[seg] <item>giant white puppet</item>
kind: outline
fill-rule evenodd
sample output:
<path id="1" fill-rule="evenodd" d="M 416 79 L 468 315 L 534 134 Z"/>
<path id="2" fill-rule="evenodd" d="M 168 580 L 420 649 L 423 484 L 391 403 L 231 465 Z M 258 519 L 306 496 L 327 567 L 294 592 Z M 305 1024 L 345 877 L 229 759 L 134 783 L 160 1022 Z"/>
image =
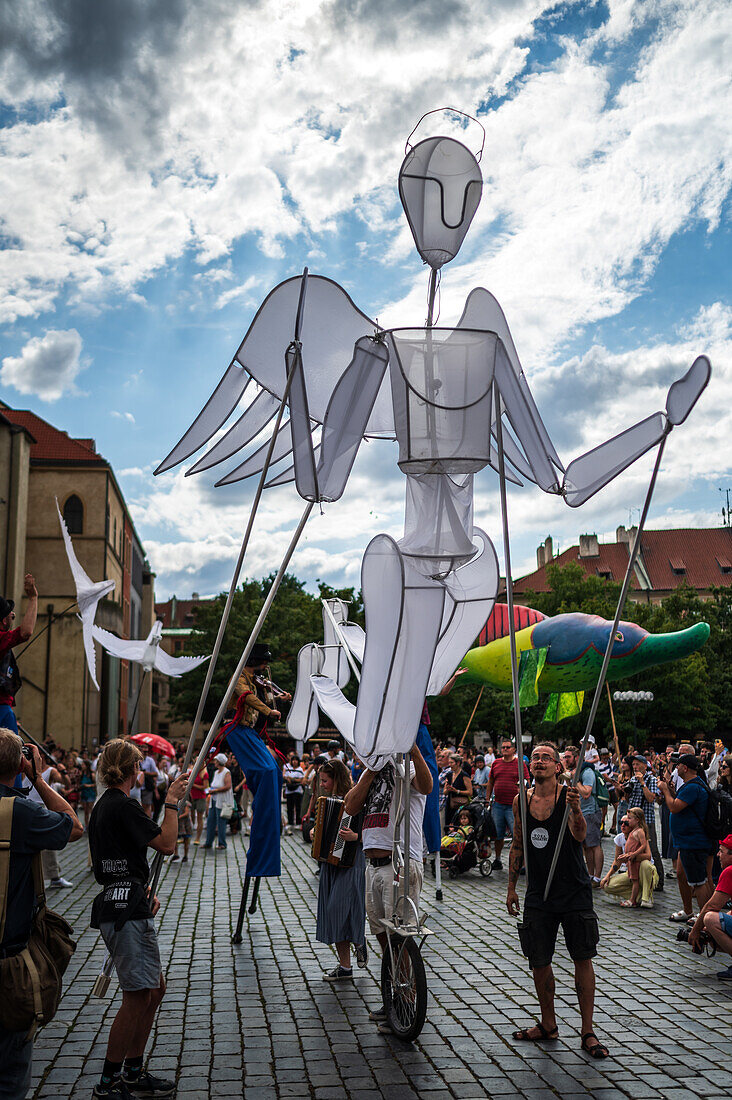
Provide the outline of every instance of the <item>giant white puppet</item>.
<path id="1" fill-rule="evenodd" d="M 236 465 L 216 483 L 229 484 L 259 473 L 259 483 L 227 607 L 232 599 L 262 489 L 292 481 L 307 505 L 241 661 L 243 666 L 314 503 L 335 501 L 342 495 L 362 438 L 397 438 L 399 465 L 406 478 L 404 535 L 398 540 L 379 534 L 367 545 L 361 567 L 367 639 L 351 736 L 359 756 L 372 760 L 408 752 L 414 744 L 425 696 L 441 690 L 492 611 L 500 572 L 493 542 L 473 522 L 473 478 L 488 465 L 499 474 L 507 597 L 513 605 L 505 482 L 527 480 L 577 508 L 653 447 L 660 448 L 639 529 L 637 546 L 668 434 L 685 420 L 710 378 L 710 361 L 702 355 L 669 390 L 665 406 L 564 467 L 536 408 L 502 308 L 489 290 L 474 288 L 455 327 L 434 326 L 434 307 L 441 269 L 456 257 L 480 202 L 483 186 L 478 157 L 452 136 L 433 136 L 408 147 L 399 175 L 399 193 L 419 255 L 430 270 L 426 323 L 383 331 L 330 279 L 305 272 L 276 286 L 264 300 L 231 362 L 205 407 L 156 472 L 167 470 L 191 456 L 216 434 L 242 400 L 248 403 L 236 422 L 187 473 L 200 472 L 236 455 Z M 238 674 L 237 668 L 206 742 L 216 733 Z M 515 719 L 520 737 L 517 667 L 512 643 Z M 270 441 L 239 454 L 272 421 Z M 341 709 L 344 702 L 334 681 L 328 692 Z M 206 686 L 193 734 L 201 719 Z M 292 459 L 285 469 L 270 467 Z M 219 647 L 215 647 L 208 684 Z"/>

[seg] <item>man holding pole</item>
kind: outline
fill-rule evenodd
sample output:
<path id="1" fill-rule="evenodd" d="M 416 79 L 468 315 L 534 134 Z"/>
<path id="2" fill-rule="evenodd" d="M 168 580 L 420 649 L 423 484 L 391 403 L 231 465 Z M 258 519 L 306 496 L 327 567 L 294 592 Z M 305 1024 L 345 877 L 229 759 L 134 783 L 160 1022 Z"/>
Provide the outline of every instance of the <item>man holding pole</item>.
<path id="1" fill-rule="evenodd" d="M 597 953 L 599 934 L 597 918 L 593 910 L 592 889 L 583 857 L 586 823 L 580 808 L 580 793 L 577 788 L 560 785 L 562 766 L 557 748 L 552 742 L 539 742 L 532 751 L 530 768 L 535 784 L 527 796 L 527 883 L 523 920 L 518 926 L 521 947 L 531 967 L 541 1010 L 540 1022 L 512 1033 L 515 1040 L 533 1042 L 557 1039 L 559 1034 L 554 1007 L 555 981 L 551 964 L 560 924 L 563 930 L 566 946 L 575 966 L 575 981 L 581 1016 L 581 1046 L 594 1060 L 608 1057 L 608 1048 L 596 1037 L 593 1025 L 595 978 L 592 960 Z M 524 856 L 522 829 L 517 796 L 514 801 L 514 829 L 509 861 L 509 880 L 506 902 L 509 915 L 519 915 L 519 901 L 516 888 Z M 561 843 L 556 869 L 546 900 L 544 894 L 556 843 Z M 560 841 L 560 831 L 566 805 L 569 809 L 568 827 Z"/>

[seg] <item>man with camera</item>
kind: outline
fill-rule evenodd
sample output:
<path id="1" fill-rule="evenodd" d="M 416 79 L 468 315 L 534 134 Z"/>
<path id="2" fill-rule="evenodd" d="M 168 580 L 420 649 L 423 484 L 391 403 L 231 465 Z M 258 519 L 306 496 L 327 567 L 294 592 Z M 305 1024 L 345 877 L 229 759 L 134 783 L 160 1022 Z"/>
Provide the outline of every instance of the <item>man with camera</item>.
<path id="1" fill-rule="evenodd" d="M 691 753 L 682 753 L 679 757 L 676 769 L 681 784 L 674 793 L 666 780 L 659 781 L 659 787 L 670 813 L 670 824 L 673 844 L 678 850 L 678 859 L 691 891 L 701 910 L 712 894 L 710 879 L 712 846 L 704 827 L 709 794 L 707 786 L 699 774 L 701 767 L 697 757 Z"/>
<path id="2" fill-rule="evenodd" d="M 732 956 L 732 914 L 728 909 L 732 893 L 732 833 L 720 841 L 718 853 L 722 869 L 715 891 L 703 907 L 693 927 L 688 934 L 688 942 L 695 952 L 700 953 L 711 937 L 718 949 Z M 732 964 L 724 970 L 718 972 L 717 976 L 719 980 L 732 982 Z"/>
<path id="3" fill-rule="evenodd" d="M 4 888 L 0 903 L 0 911 L 4 909 L 4 923 L 0 920 L 0 961 L 23 952 L 29 941 L 36 904 L 36 898 L 33 874 L 33 859 L 44 850 L 58 850 L 83 836 L 83 828 L 70 804 L 42 779 L 43 764 L 38 748 L 25 746 L 16 732 L 0 726 L 0 817 L 5 818 L 7 802 L 11 804 L 9 864 L 5 872 L 0 862 L 0 880 Z M 30 1082 L 33 1042 L 27 1038 L 27 1030 L 13 1032 L 0 1026 L 0 1097 L 23 1100 Z M 13 785 L 19 773 L 29 778 L 40 796 L 42 805 L 32 801 Z"/>

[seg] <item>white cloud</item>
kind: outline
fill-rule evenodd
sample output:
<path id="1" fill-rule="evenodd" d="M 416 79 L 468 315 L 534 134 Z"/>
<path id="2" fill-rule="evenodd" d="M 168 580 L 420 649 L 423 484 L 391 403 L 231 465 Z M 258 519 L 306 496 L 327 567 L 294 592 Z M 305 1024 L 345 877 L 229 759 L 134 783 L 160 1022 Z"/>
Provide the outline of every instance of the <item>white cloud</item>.
<path id="1" fill-rule="evenodd" d="M 4 357 L 0 371 L 0 381 L 24 394 L 34 394 L 47 403 L 55 401 L 65 394 L 76 392 L 75 379 L 84 366 L 81 360 L 82 338 L 76 329 L 65 330 L 48 330 L 43 337 L 33 337 L 26 344 L 18 357 Z"/>
<path id="2" fill-rule="evenodd" d="M 135 418 L 133 414 L 128 411 L 124 412 L 116 410 L 112 410 L 111 415 L 115 418 L 124 420 L 132 424 L 136 423 L 135 422 Z"/>

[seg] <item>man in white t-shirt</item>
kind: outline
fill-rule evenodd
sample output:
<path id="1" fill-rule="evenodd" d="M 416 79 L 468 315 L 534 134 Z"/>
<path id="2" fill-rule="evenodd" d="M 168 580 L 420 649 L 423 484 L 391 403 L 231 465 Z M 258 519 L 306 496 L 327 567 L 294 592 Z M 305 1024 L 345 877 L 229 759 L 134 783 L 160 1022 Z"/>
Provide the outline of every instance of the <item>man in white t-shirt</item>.
<path id="1" fill-rule="evenodd" d="M 388 944 L 382 921 L 391 919 L 393 912 L 393 883 L 392 850 L 398 805 L 395 796 L 397 790 L 395 765 L 390 761 L 379 773 L 366 769 L 357 783 L 345 796 L 345 812 L 353 816 L 364 810 L 362 840 L 366 864 L 366 910 L 371 931 L 376 937 L 383 951 Z M 409 896 L 418 910 L 423 878 L 423 844 L 422 831 L 426 797 L 432 789 L 432 774 L 416 744 L 410 754 L 411 795 L 410 800 L 410 857 Z M 383 1006 L 370 1013 L 369 1018 L 385 1025 L 386 1015 Z M 402 841 L 404 836 L 404 823 L 399 828 Z"/>

